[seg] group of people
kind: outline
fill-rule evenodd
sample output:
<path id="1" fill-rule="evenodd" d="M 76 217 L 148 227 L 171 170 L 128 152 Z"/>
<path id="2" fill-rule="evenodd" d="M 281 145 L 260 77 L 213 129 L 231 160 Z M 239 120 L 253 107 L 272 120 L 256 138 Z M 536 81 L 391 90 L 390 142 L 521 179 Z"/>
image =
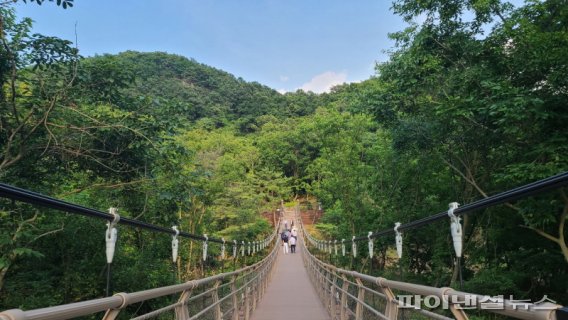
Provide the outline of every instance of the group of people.
<path id="1" fill-rule="evenodd" d="M 298 237 L 297 230 L 294 226 L 294 222 L 292 220 L 291 229 L 288 226 L 288 222 L 286 219 L 284 222 L 284 229 L 282 233 L 281 232 L 281 237 L 283 244 L 283 249 L 285 254 L 288 254 L 289 250 L 291 254 L 296 252 L 297 235 Z"/>

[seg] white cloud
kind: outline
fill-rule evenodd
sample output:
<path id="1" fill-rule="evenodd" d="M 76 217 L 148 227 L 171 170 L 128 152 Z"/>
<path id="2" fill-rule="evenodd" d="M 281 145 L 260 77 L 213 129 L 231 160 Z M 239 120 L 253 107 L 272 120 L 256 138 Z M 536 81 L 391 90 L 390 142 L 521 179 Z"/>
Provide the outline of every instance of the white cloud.
<path id="1" fill-rule="evenodd" d="M 315 76 L 308 82 L 303 85 L 299 88 L 305 91 L 311 91 L 317 93 L 329 92 L 332 87 L 343 83 L 346 81 L 347 75 L 345 72 L 336 73 L 332 71 L 328 71 L 321 74 Z"/>
<path id="2" fill-rule="evenodd" d="M 284 94 L 288 91 L 285 89 L 278 89 L 277 92 L 279 92 L 280 94 Z"/>
<path id="3" fill-rule="evenodd" d="M 280 81 L 285 82 L 286 82 L 290 79 L 289 78 L 288 76 L 282 76 L 281 74 L 280 79 Z"/>

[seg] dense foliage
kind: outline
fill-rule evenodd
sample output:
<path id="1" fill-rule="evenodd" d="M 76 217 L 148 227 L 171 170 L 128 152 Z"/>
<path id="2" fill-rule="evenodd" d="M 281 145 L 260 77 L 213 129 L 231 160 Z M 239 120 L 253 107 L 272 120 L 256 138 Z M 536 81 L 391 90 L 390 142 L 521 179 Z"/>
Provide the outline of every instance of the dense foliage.
<path id="1" fill-rule="evenodd" d="M 376 76 L 364 82 L 336 87 L 331 93 L 319 95 L 300 91 L 283 95 L 260 84 L 249 82 L 186 58 L 170 54 L 129 52 L 83 59 L 68 41 L 30 33 L 31 19 L 18 20 L 9 6 L 0 6 L 0 181 L 102 210 L 114 205 L 126 216 L 165 226 L 177 224 L 183 231 L 229 238 L 262 238 L 271 229 L 261 214 L 274 209 L 281 199 L 314 194 L 327 212 L 317 229 L 324 238 L 348 239 L 446 210 L 448 202 L 468 203 L 495 193 L 568 170 L 568 6 L 564 0 L 531 1 L 519 9 L 496 0 L 426 1 L 396 0 L 392 8 L 409 22 L 408 29 L 392 35 L 397 43 L 388 62 L 378 65 Z M 568 195 L 565 189 L 497 207 L 464 218 L 463 290 L 484 294 L 514 295 L 516 299 L 540 300 L 544 295 L 568 305 Z M 0 307 L 27 309 L 98 297 L 105 293 L 104 223 L 0 200 Z M 392 251 L 393 239 L 378 239 L 375 258 L 333 259 L 334 263 L 389 277 L 436 286 L 460 286 L 448 226 L 441 223 L 404 234 L 405 254 L 399 262 Z M 207 266 L 200 263 L 198 243 L 182 242 L 181 261 L 176 267 L 169 262 L 169 237 L 123 228 L 115 265 L 115 291 L 133 291 L 163 285 L 242 264 L 240 260 L 226 266 L 213 258 Z"/>

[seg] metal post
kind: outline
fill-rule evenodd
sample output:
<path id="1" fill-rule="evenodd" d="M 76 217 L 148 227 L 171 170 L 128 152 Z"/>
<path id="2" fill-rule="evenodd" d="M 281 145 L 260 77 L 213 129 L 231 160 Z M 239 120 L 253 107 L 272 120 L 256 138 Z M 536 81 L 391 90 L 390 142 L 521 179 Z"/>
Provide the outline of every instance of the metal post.
<path id="1" fill-rule="evenodd" d="M 250 310 L 254 311 L 256 309 L 258 294 L 258 281 L 260 280 L 256 279 L 258 280 L 254 280 L 252 286 L 253 284 L 252 291 L 252 309 Z"/>
<path id="2" fill-rule="evenodd" d="M 396 303 L 396 298 L 394 294 L 390 288 L 382 284 L 383 280 L 387 280 L 383 278 L 378 278 L 377 283 L 381 289 L 381 291 L 387 296 L 385 311 L 384 313 L 386 317 L 390 320 L 397 320 L 398 316 L 398 310 L 399 306 L 397 302 Z"/>
<path id="3" fill-rule="evenodd" d="M 348 316 L 346 311 L 347 305 L 347 292 L 349 287 L 349 283 L 347 282 L 347 278 L 344 276 L 342 276 L 343 282 L 342 287 L 341 300 L 340 315 L 340 319 L 343 320 L 347 320 Z"/>
<path id="4" fill-rule="evenodd" d="M 232 320 L 239 320 L 239 316 L 237 290 L 236 285 L 237 277 L 236 275 L 232 277 L 231 282 L 232 305 L 233 309 L 232 318 Z"/>
<path id="5" fill-rule="evenodd" d="M 186 305 L 187 300 L 188 300 L 191 295 L 191 290 L 186 290 L 184 291 L 183 291 L 178 302 L 181 305 L 176 306 L 175 309 L 175 320 L 187 320 L 190 318 L 189 311 Z"/>
<path id="6" fill-rule="evenodd" d="M 122 309 L 108 309 L 103 316 L 102 320 L 112 320 L 116 319 L 116 318 L 121 310 Z"/>
<path id="7" fill-rule="evenodd" d="M 329 305 L 329 311 L 332 317 L 332 319 L 334 319 L 336 315 L 335 301 L 336 285 L 336 276 L 333 272 L 332 274 L 331 272 L 332 282 L 330 290 Z"/>
<path id="8" fill-rule="evenodd" d="M 219 299 L 218 288 L 221 282 L 221 280 L 217 280 L 214 285 L 214 289 L 212 293 L 212 304 L 216 304 L 214 311 L 214 316 L 215 320 L 222 320 L 222 315 L 221 304 L 219 303 Z"/>
<path id="9" fill-rule="evenodd" d="M 267 277 L 268 271 L 269 270 L 265 269 L 262 274 L 261 291 L 261 299 L 265 294 L 267 286 Z"/>
<path id="10" fill-rule="evenodd" d="M 250 318 L 250 287 L 246 287 L 245 292 L 245 306 L 244 304 L 245 309 L 244 312 L 245 316 L 245 320 L 249 320 Z"/>
<path id="11" fill-rule="evenodd" d="M 363 305 L 365 294 L 364 285 L 360 279 L 356 277 L 356 282 L 358 286 L 358 292 L 356 308 L 356 320 L 362 320 L 363 318 Z"/>

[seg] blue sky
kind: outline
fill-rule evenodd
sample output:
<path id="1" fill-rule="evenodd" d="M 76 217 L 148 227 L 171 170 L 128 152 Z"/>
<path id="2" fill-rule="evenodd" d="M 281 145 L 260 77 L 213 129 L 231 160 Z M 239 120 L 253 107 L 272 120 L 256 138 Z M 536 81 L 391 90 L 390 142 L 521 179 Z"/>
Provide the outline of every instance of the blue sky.
<path id="1" fill-rule="evenodd" d="M 359 81 L 369 78 L 374 72 L 375 61 L 385 61 L 387 57 L 383 51 L 393 46 L 386 33 L 402 30 L 406 24 L 389 10 L 390 0 L 359 0 L 355 1 L 337 0 L 317 1 L 295 0 L 231 0 L 170 0 L 166 1 L 114 0 L 75 0 L 75 7 L 65 10 L 48 1 L 40 7 L 34 3 L 18 4 L 16 8 L 19 17 L 29 16 L 35 21 L 34 32 L 56 36 L 74 41 L 76 23 L 79 49 L 84 56 L 107 53 L 118 53 L 126 50 L 149 51 L 162 51 L 190 57 L 200 62 L 231 73 L 248 81 L 256 81 L 278 90 L 294 91 L 299 88 L 320 92 L 337 83 Z"/>

